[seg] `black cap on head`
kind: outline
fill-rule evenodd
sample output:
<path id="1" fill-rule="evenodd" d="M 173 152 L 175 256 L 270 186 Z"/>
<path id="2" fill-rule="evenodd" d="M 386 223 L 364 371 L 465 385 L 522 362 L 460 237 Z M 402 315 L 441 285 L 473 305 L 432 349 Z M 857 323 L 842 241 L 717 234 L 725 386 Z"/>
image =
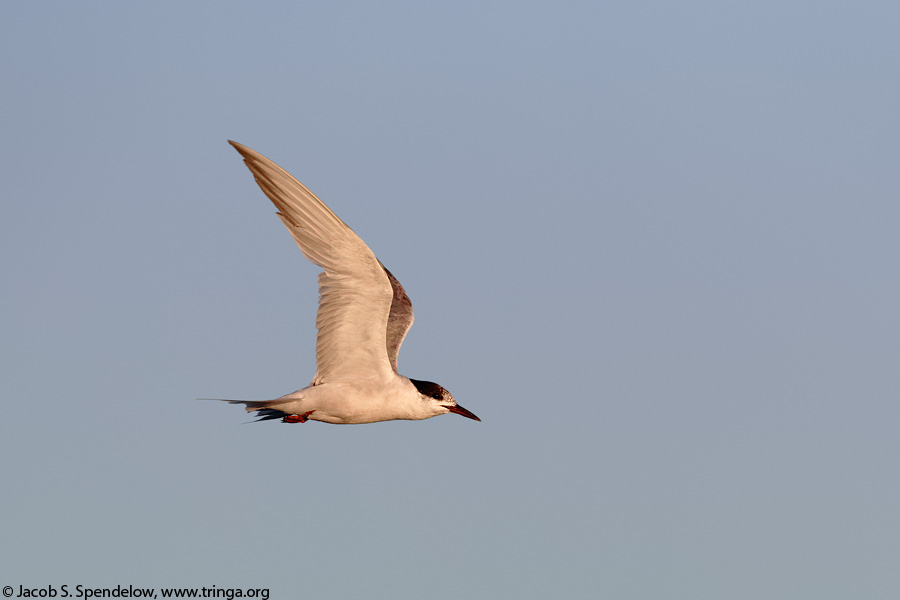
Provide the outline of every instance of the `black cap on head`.
<path id="1" fill-rule="evenodd" d="M 410 380 L 420 393 L 430 398 L 434 398 L 437 395 L 443 398 L 444 388 L 434 382 L 411 379 Z"/>

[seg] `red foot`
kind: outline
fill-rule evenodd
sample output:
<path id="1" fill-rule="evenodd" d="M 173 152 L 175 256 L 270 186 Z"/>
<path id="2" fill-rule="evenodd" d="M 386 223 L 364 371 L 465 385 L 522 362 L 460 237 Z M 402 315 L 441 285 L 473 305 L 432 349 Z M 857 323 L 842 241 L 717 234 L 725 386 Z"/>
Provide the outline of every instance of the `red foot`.
<path id="1" fill-rule="evenodd" d="M 285 416 L 282 421 L 284 423 L 303 423 L 307 422 L 309 417 L 314 411 L 309 411 L 302 414 L 294 414 Z"/>

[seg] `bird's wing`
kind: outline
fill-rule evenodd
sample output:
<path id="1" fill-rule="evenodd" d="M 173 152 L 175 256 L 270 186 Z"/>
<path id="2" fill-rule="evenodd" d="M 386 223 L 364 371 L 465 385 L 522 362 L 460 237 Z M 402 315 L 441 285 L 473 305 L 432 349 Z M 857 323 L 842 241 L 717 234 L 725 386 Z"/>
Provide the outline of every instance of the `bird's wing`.
<path id="1" fill-rule="evenodd" d="M 393 297 L 388 320 L 386 341 L 388 357 L 394 372 L 398 374 L 398 357 L 401 345 L 414 320 L 414 315 L 411 301 L 400 283 L 392 273 L 381 265 L 388 277 L 393 291 Z"/>
<path id="2" fill-rule="evenodd" d="M 398 282 L 390 275 L 363 241 L 319 199 L 289 174 L 267 158 L 244 146 L 230 141 L 253 174 L 259 186 L 278 209 L 278 215 L 307 259 L 325 270 L 318 278 L 320 296 L 317 317 L 317 372 L 312 383 L 344 382 L 370 378 L 388 379 L 396 367 L 396 355 L 403 338 L 412 321 L 411 307 L 393 309 L 392 305 L 409 301 Z M 394 318 L 393 335 L 388 333 L 389 321 Z"/>

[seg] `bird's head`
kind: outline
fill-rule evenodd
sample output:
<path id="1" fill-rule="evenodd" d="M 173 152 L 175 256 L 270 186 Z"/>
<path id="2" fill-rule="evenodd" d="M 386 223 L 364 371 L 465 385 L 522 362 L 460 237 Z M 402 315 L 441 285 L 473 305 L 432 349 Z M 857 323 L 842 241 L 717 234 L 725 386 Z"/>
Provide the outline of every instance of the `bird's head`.
<path id="1" fill-rule="evenodd" d="M 433 382 L 410 379 L 424 401 L 431 403 L 436 415 L 448 412 L 454 413 L 477 421 L 481 421 L 476 415 L 459 405 L 457 403 L 450 392 L 438 384 Z"/>

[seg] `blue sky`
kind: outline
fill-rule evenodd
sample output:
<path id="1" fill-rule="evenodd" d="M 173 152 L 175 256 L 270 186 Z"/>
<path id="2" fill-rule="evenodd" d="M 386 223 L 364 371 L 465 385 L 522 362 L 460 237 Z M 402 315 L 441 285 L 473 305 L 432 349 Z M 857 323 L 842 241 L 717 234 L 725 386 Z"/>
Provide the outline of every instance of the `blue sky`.
<path id="1" fill-rule="evenodd" d="M 514 598 L 896 598 L 900 590 L 900 510 L 897 367 L 900 362 L 900 184 L 900 46 L 895 3 L 780 2 L 192 3 L 6 3 L 0 10 L 2 152 L 0 368 L 5 415 L 1 421 L 0 585 L 268 587 L 272 597 Z M 237 407 L 195 401 L 197 397 L 272 398 L 307 385 L 315 370 L 316 268 L 304 260 L 227 139 L 249 145 L 297 176 L 346 221 L 405 285 L 418 316 L 399 358 L 402 374 L 440 382 L 483 423 L 452 417 L 358 426 L 251 424 Z"/>

